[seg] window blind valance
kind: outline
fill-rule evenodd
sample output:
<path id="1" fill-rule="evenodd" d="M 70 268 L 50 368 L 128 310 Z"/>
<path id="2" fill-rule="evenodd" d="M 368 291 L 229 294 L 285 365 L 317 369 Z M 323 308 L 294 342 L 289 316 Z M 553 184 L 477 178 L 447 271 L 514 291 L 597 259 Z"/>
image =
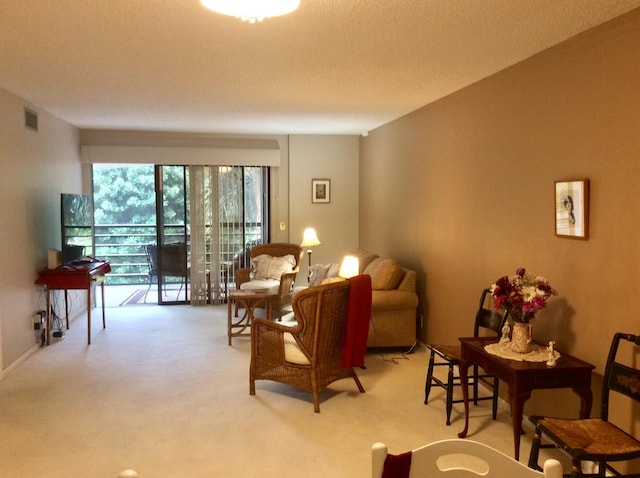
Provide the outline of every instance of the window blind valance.
<path id="1" fill-rule="evenodd" d="M 260 142 L 260 147 L 177 146 L 135 145 L 81 145 L 81 152 L 82 162 L 91 164 L 100 163 L 111 163 L 175 165 L 244 166 L 281 166 L 281 153 L 277 140 Z"/>

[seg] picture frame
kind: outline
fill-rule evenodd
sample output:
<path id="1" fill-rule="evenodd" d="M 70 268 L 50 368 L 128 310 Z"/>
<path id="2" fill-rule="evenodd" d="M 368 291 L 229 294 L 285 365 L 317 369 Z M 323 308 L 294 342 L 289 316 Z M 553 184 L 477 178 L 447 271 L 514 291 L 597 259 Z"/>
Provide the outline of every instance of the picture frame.
<path id="1" fill-rule="evenodd" d="M 330 203 L 330 179 L 312 179 L 312 203 Z"/>
<path id="2" fill-rule="evenodd" d="M 577 179 L 573 180 L 554 181 L 555 232 L 555 236 L 562 237 L 587 240 L 589 235 L 589 179 Z"/>

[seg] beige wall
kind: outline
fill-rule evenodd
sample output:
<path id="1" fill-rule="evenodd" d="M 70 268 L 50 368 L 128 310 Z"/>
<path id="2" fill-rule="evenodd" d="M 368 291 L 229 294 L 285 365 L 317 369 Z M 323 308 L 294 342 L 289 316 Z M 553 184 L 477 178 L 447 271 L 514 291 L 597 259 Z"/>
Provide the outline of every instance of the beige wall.
<path id="1" fill-rule="evenodd" d="M 348 250 L 358 246 L 358 219 L 359 203 L 358 172 L 359 140 L 357 136 L 293 135 L 290 139 L 289 149 L 290 153 L 289 175 L 290 201 L 290 242 L 300 243 L 305 227 L 314 227 L 322 244 L 312 249 L 312 264 L 339 262 Z M 311 203 L 311 185 L 312 179 L 331 179 L 330 203 Z M 297 280 L 297 285 L 305 285 L 308 271 L 308 259 L 305 254 L 304 263 Z"/>
<path id="2" fill-rule="evenodd" d="M 0 197 L 3 206 L 0 210 L 0 306 L 0 370 L 4 371 L 18 363 L 31 352 L 36 344 L 32 317 L 35 311 L 45 308 L 42 291 L 33 286 L 37 272 L 45 266 L 47 249 L 61 247 L 60 220 L 60 192 L 81 193 L 81 172 L 78 147 L 78 131 L 66 123 L 0 88 Z M 24 109 L 25 105 L 39 113 L 39 132 L 34 132 L 24 127 Z M 86 310 L 86 300 L 82 297 L 74 297 L 73 316 Z"/>
<path id="3" fill-rule="evenodd" d="M 535 337 L 541 341 L 556 340 L 558 348 L 594 364 L 601 375 L 612 335 L 617 331 L 640 333 L 640 282 L 638 278 L 640 201 L 636 197 L 640 180 L 640 9 L 590 31 L 378 129 L 361 141 L 360 245 L 394 255 L 419 271 L 419 292 L 426 325 L 418 334 L 426 342 L 455 342 L 457 337 L 470 334 L 473 314 L 481 290 L 502 275 L 514 273 L 521 266 L 549 278 L 559 294 L 535 321 Z M 585 177 L 591 180 L 590 240 L 586 241 L 554 237 L 554 180 Z M 572 398 L 570 411 L 577 412 L 577 402 Z"/>

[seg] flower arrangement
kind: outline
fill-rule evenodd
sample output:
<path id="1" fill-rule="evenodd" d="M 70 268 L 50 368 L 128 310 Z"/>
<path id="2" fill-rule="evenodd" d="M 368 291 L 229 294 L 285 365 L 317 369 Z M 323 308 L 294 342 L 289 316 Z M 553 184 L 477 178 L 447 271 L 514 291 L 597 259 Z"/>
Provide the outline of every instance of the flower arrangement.
<path id="1" fill-rule="evenodd" d="M 523 268 L 518 268 L 514 276 L 504 276 L 497 280 L 491 287 L 491 293 L 494 299 L 494 307 L 497 309 L 502 309 L 507 311 L 510 319 L 514 322 L 527 323 L 535 316 L 536 312 L 546 307 L 548 298 L 558 293 L 549 284 L 548 280 L 544 277 L 540 276 L 535 276 L 529 273 Z"/>

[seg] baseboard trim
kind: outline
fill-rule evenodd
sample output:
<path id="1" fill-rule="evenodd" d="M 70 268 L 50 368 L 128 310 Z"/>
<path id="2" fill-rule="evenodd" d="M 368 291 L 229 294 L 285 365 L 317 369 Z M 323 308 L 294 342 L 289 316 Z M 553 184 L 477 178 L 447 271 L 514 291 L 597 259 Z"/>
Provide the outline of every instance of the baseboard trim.
<path id="1" fill-rule="evenodd" d="M 13 371 L 17 368 L 23 363 L 32 355 L 36 353 L 41 347 L 37 344 L 35 344 L 17 359 L 9 365 L 6 369 L 1 371 L 0 376 L 0 382 Z"/>

